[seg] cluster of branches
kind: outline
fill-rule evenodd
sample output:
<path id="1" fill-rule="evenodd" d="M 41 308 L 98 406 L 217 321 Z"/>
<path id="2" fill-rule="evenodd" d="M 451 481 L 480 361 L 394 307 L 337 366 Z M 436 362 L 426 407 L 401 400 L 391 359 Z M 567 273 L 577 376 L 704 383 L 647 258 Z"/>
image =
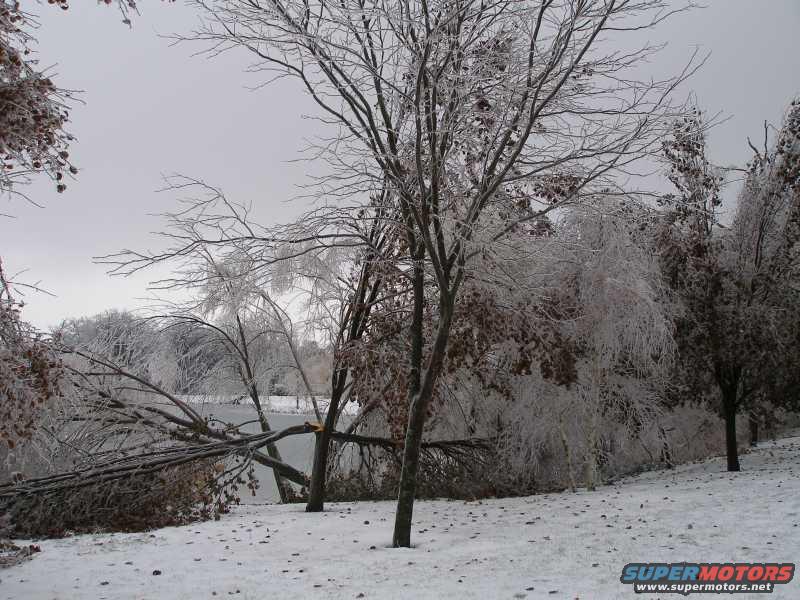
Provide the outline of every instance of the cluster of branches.
<path id="1" fill-rule="evenodd" d="M 79 397 L 87 412 L 84 418 L 91 421 L 99 417 L 102 424 L 117 425 L 135 425 L 146 430 L 157 432 L 168 439 L 180 440 L 194 445 L 214 442 L 237 444 L 249 439 L 241 430 L 242 424 L 216 423 L 200 414 L 189 402 L 183 400 L 154 381 L 146 375 L 140 375 L 131 367 L 113 362 L 105 356 L 81 350 L 70 351 L 82 361 L 70 365 Z M 272 440 L 267 436 L 267 441 L 260 445 L 267 448 L 267 454 L 257 451 L 252 452 L 252 459 L 275 470 L 276 475 L 302 485 L 306 484 L 306 477 L 302 472 L 282 462 Z M 262 412 L 257 418 L 261 425 L 262 435 L 268 435 L 271 431 Z M 72 420 L 79 420 L 82 416 L 76 415 Z"/>
<path id="2" fill-rule="evenodd" d="M 21 188 L 30 183 L 35 176 L 42 175 L 52 180 L 58 193 L 66 191 L 68 177 L 79 173 L 70 156 L 69 147 L 75 138 L 68 130 L 70 106 L 75 99 L 74 92 L 59 86 L 37 58 L 35 34 L 40 25 L 32 12 L 33 3 L 28 2 L 26 7 L 18 0 L 1 0 L 0 8 L 0 194 L 18 195 L 34 202 Z M 102 0 L 105 5 L 116 5 L 125 23 L 130 24 L 130 17 L 138 11 L 135 0 Z M 69 8 L 68 0 L 39 0 L 36 4 L 65 10 Z"/>
<path id="3" fill-rule="evenodd" d="M 0 155 L 3 164 L 0 170 L 0 192 L 19 193 L 16 189 L 19 184 L 28 183 L 33 174 L 44 173 L 54 181 L 59 192 L 66 190 L 65 175 L 78 173 L 76 167 L 70 163 L 68 148 L 73 138 L 65 129 L 69 118 L 68 103 L 70 92 L 60 89 L 32 58 L 33 30 L 36 24 L 31 15 L 23 10 L 18 0 L 3 0 L 0 4 Z"/>

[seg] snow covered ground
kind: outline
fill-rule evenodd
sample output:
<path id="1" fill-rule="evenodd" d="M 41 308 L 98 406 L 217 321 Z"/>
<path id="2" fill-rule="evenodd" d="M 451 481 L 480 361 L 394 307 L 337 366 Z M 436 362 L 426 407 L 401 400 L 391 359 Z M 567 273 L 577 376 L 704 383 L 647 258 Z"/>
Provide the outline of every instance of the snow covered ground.
<path id="1" fill-rule="evenodd" d="M 301 505 L 244 506 L 222 520 L 137 534 L 87 535 L 41 543 L 42 552 L 29 562 L 0 572 L 0 600 L 133 599 L 194 600 L 218 598 L 263 599 L 319 598 L 366 599 L 511 599 L 530 598 L 579 599 L 656 598 L 652 595 L 638 596 L 618 579 L 626 562 L 735 561 L 799 562 L 800 554 L 800 436 L 765 444 L 742 458 L 744 472 L 728 475 L 721 458 L 630 478 L 592 492 L 566 493 L 476 502 L 436 501 L 416 503 L 413 549 L 388 549 L 393 519 L 393 503 L 335 504 L 322 514 L 305 514 Z M 735 598 L 800 598 L 800 583 L 797 579 L 766 596 L 738 594 Z"/>

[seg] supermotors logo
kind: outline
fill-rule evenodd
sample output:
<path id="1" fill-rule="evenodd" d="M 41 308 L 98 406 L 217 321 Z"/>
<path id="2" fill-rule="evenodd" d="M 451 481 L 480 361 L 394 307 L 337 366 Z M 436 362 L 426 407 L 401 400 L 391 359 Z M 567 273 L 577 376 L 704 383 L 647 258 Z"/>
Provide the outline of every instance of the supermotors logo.
<path id="1" fill-rule="evenodd" d="M 788 584 L 794 577 L 795 563 L 629 563 L 623 568 L 620 580 L 623 584 L 632 584 L 636 593 L 676 593 L 686 595 L 693 593 L 772 593 L 776 584 Z"/>

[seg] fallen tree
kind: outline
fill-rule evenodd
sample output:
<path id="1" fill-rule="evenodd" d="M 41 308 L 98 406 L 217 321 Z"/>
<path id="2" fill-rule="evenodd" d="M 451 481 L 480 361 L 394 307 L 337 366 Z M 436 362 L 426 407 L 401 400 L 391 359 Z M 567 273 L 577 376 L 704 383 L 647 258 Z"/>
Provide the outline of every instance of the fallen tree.
<path id="1" fill-rule="evenodd" d="M 134 455 L 124 456 L 64 473 L 29 479 L 18 477 L 0 487 L 0 513 L 7 515 L 11 532 L 16 536 L 57 536 L 73 530 L 92 530 L 98 527 L 122 530 L 138 530 L 216 517 L 238 502 L 238 488 L 243 485 L 254 491 L 258 486 L 252 467 L 254 460 L 270 466 L 287 478 L 305 486 L 308 480 L 304 474 L 263 454 L 257 458 L 258 449 L 289 436 L 304 434 L 316 431 L 318 426 L 306 423 L 281 430 L 243 436 L 237 439 L 181 445 L 173 445 Z"/>
<path id="2" fill-rule="evenodd" d="M 314 432 L 319 427 L 308 422 L 281 430 L 249 435 L 236 439 L 193 445 L 174 446 L 142 454 L 123 457 L 86 468 L 50 476 L 14 481 L 0 486 L 0 509 L 10 499 L 39 494 L 54 493 L 111 481 L 137 475 L 147 474 L 201 460 L 226 458 L 231 455 L 254 457 L 255 450 L 289 436 Z M 288 478 L 296 478 L 302 486 L 308 481 L 303 474 L 289 466 L 275 461 L 266 465 L 279 469 L 285 470 Z"/>

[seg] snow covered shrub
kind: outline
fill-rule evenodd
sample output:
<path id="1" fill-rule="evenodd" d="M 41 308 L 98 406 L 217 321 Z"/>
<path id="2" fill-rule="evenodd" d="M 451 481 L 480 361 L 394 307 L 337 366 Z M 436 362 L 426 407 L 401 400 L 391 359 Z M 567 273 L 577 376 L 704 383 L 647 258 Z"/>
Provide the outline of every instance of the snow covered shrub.
<path id="1" fill-rule="evenodd" d="M 689 405 L 655 411 L 638 421 L 622 419 L 620 413 L 604 412 L 593 420 L 591 414 L 587 414 L 580 398 L 575 391 L 550 385 L 535 378 L 526 378 L 516 383 L 519 387 L 514 400 L 489 402 L 484 397 L 481 423 L 474 426 L 474 435 L 491 440 L 492 446 L 481 469 L 471 474 L 481 478 L 480 485 L 473 481 L 472 490 L 481 490 L 487 496 L 515 496 L 576 488 L 585 485 L 588 468 L 595 469 L 592 480 L 596 484 L 643 471 L 674 466 L 678 464 L 723 454 L 725 446 L 718 415 L 706 408 Z M 744 426 L 740 432 L 741 444 L 746 444 L 746 432 Z M 448 430 L 453 433 L 458 421 L 457 416 Z M 590 427 L 595 431 L 593 436 L 587 435 Z"/>
<path id="2" fill-rule="evenodd" d="M 487 470 L 485 487 L 505 496 L 575 486 L 583 481 L 591 490 L 611 469 L 609 461 L 642 432 L 657 428 L 673 352 L 670 298 L 663 292 L 656 257 L 644 234 L 653 212 L 632 200 L 612 205 L 599 199 L 592 207 L 566 210 L 547 236 L 515 262 L 514 285 L 507 289 L 503 303 L 529 315 L 519 323 L 542 334 L 550 329 L 560 351 L 570 354 L 571 378 L 548 378 L 548 370 L 534 356 L 525 370 L 512 370 L 514 358 L 526 356 L 497 342 L 481 350 L 482 372 L 467 367 L 447 381 L 450 399 L 432 420 L 430 439 L 448 439 L 469 436 L 490 440 L 494 448 L 492 469 Z"/>

